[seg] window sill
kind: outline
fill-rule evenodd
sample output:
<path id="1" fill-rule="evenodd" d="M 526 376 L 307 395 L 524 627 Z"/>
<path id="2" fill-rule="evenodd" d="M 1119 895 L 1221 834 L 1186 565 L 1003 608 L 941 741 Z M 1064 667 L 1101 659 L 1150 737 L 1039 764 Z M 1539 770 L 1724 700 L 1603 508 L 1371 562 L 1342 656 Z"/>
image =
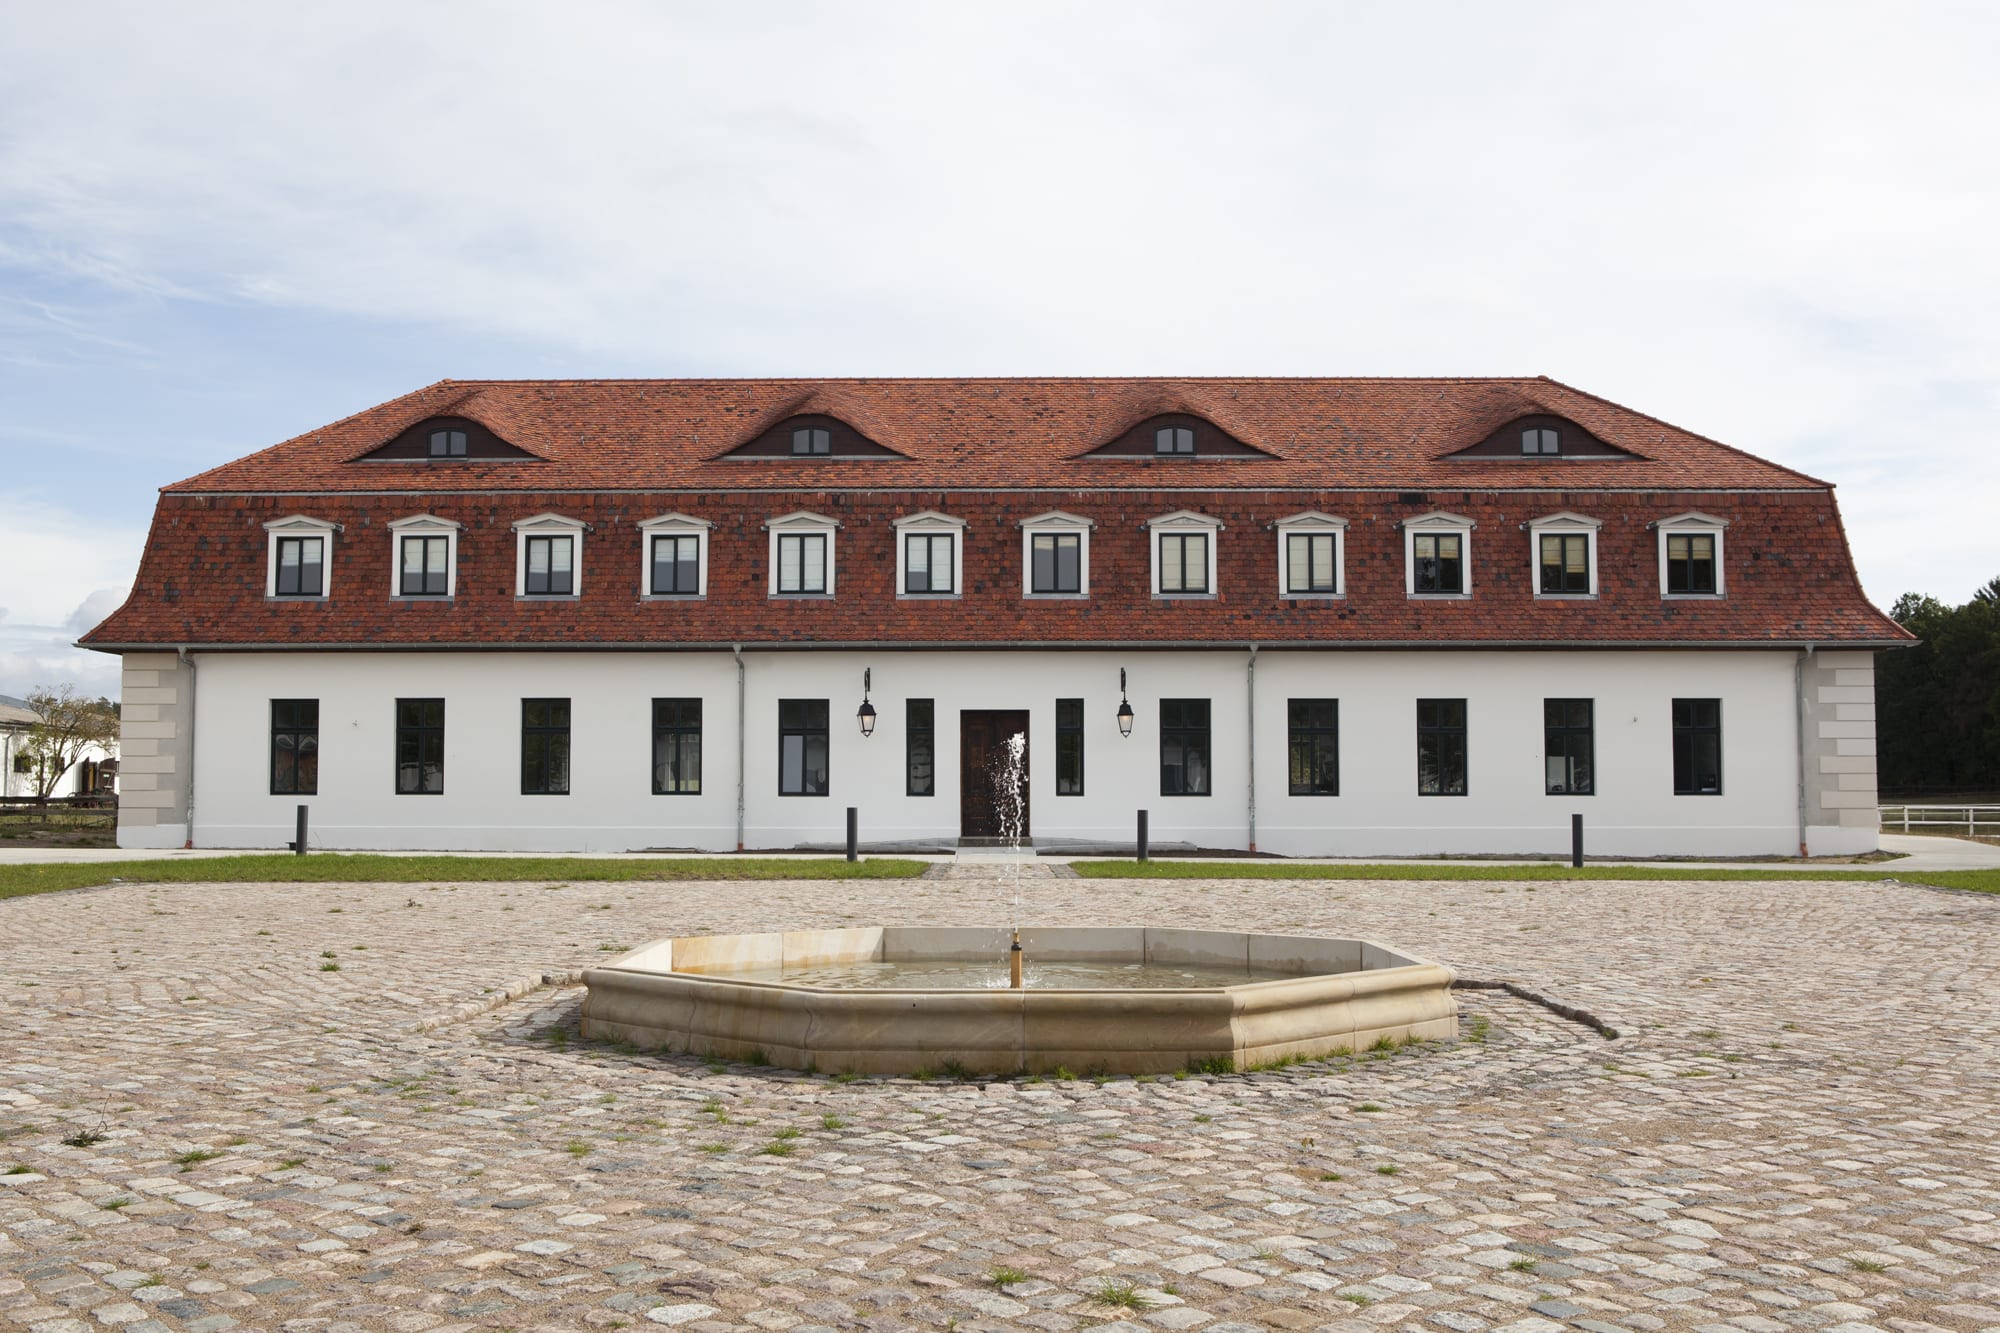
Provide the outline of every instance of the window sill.
<path id="1" fill-rule="evenodd" d="M 1663 601 L 1712 602 L 1725 600 L 1725 593 L 1664 593 L 1660 595 Z"/>
<path id="2" fill-rule="evenodd" d="M 657 593 L 647 593 L 640 596 L 640 602 L 681 602 L 706 601 L 705 593 L 680 594 L 676 593 L 663 594 Z"/>
<path id="3" fill-rule="evenodd" d="M 830 593 L 774 592 L 767 595 L 767 600 L 831 602 L 835 600 L 834 595 Z"/>
<path id="4" fill-rule="evenodd" d="M 903 601 L 946 601 L 962 599 L 963 594 L 958 592 L 932 593 L 917 593 L 903 592 L 896 595 L 896 600 Z"/>
<path id="5" fill-rule="evenodd" d="M 1281 600 L 1295 602 L 1320 601 L 1346 601 L 1344 593 L 1309 593 L 1287 592 L 1281 594 Z"/>
<path id="6" fill-rule="evenodd" d="M 658 796 L 672 797 L 683 796 L 699 796 L 702 794 L 699 790 L 687 791 L 666 791 L 654 790 L 651 795 Z"/>
<path id="7" fill-rule="evenodd" d="M 1022 594 L 1024 600 L 1051 601 L 1085 601 L 1089 599 L 1089 595 L 1084 592 L 1038 592 L 1030 591 Z"/>
<path id="8" fill-rule="evenodd" d="M 416 604 L 447 604 L 455 601 L 455 594 L 392 594 L 391 600 L 395 602 L 402 602 Z"/>
<path id="9" fill-rule="evenodd" d="M 1550 790 L 1544 794 L 1551 797 L 1566 798 L 1570 797 L 1585 798 L 1594 797 L 1594 791 L 1570 791 Z"/>
<path id="10" fill-rule="evenodd" d="M 303 594 L 287 594 L 273 593 L 266 596 L 267 603 L 322 603 L 328 600 L 328 594 L 307 595 Z"/>
<path id="11" fill-rule="evenodd" d="M 566 602 L 575 602 L 580 600 L 580 594 L 576 593 L 566 594 L 535 594 L 517 593 L 515 598 L 516 602 L 542 603 L 551 602 L 559 603 Z"/>
<path id="12" fill-rule="evenodd" d="M 829 794 L 824 792 L 818 793 L 794 792 L 781 792 L 777 793 L 781 799 L 804 798 L 824 798 Z"/>
<path id="13" fill-rule="evenodd" d="M 1548 602 L 1577 602 L 1598 600 L 1598 593 L 1538 593 L 1534 594 L 1534 600 Z"/>
<path id="14" fill-rule="evenodd" d="M 1468 602 L 1473 599 L 1471 593 L 1432 593 L 1410 592 L 1405 594 L 1408 600 L 1447 602 Z"/>
<path id="15" fill-rule="evenodd" d="M 1202 593 L 1188 593 L 1156 592 L 1152 595 L 1154 601 L 1174 602 L 1195 601 L 1213 601 L 1218 600 L 1218 594 L 1210 592 Z"/>

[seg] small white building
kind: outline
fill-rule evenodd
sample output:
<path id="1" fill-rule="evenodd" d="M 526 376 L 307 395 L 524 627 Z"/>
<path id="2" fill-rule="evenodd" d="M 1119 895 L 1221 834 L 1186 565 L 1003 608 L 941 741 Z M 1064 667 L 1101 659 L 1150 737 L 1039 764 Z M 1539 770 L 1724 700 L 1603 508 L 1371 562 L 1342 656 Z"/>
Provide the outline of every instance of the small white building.
<path id="1" fill-rule="evenodd" d="M 1593 854 L 1743 856 L 1867 851 L 1876 845 L 1872 652 L 1908 641 L 1859 591 L 1829 485 L 1547 380 L 1052 380 L 445 382 L 165 489 L 131 600 L 83 642 L 124 656 L 122 846 L 283 846 L 304 803 L 319 847 L 540 850 L 751 849 L 839 843 L 850 805 L 868 845 L 946 845 L 1001 835 L 1007 737 L 1025 735 L 1026 833 L 1042 847 L 1129 843 L 1142 808 L 1156 843 L 1305 855 L 1561 852 L 1580 813 Z"/>
<path id="2" fill-rule="evenodd" d="M 38 794 L 37 759 L 28 750 L 29 736 L 38 719 L 25 700 L 0 694 L 0 795 L 12 798 L 32 798 Z M 63 773 L 49 794 L 53 798 L 115 794 L 118 768 L 116 758 L 103 747 L 93 744 L 85 747 L 80 758 Z"/>

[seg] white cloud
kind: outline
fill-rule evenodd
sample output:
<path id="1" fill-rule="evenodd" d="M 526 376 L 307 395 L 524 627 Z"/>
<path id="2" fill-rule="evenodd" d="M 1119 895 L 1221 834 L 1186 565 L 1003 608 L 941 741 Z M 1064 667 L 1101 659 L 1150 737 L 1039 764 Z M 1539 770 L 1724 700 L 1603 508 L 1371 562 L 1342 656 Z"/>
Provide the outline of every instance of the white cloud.
<path id="1" fill-rule="evenodd" d="M 1990 78 L 2000 10 L 1863 4 L 1616 6 L 1094 4 L 658 6 L 623 0 L 544 6 L 353 4 L 338 13 L 265 6 L 36 6 L 14 16 L 0 76 L 0 256 L 157 299 L 237 301 L 406 321 L 440 329 L 438 375 L 493 371 L 453 362 L 452 331 L 491 331 L 665 373 L 1547 373 L 1839 482 L 1870 591 L 1923 587 L 1957 599 L 2000 568 L 1990 536 L 1934 520 L 1940 493 L 1971 510 L 2000 508 L 2000 465 L 1986 443 L 2000 379 L 2000 252 L 1989 236 L 2000 195 L 2000 93 Z M 63 578 L 65 605 L 115 578 Z"/>
<path id="2" fill-rule="evenodd" d="M 64 629 L 74 635 L 81 636 L 100 623 L 123 603 L 129 591 L 128 587 L 96 589 L 80 603 L 64 622 Z"/>

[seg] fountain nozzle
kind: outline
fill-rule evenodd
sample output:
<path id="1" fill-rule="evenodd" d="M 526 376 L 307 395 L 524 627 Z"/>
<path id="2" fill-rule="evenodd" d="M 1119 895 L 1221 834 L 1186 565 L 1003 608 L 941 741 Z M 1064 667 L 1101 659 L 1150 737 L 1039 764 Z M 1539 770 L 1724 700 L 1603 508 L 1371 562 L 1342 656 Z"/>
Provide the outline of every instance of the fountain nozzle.
<path id="1" fill-rule="evenodd" d="M 1015 989 L 1023 989 L 1023 969 L 1024 955 L 1018 928 L 1014 928 L 1012 935 L 1012 941 L 1009 953 L 1010 977 L 1010 988 Z"/>

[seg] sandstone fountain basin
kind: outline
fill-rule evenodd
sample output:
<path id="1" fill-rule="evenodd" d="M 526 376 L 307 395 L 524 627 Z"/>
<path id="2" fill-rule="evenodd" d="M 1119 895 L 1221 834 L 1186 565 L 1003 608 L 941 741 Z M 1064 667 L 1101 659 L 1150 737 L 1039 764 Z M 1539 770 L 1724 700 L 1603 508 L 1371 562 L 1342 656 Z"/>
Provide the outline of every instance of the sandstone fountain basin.
<path id="1" fill-rule="evenodd" d="M 1272 1062 L 1366 1049 L 1381 1040 L 1445 1039 L 1458 1035 L 1452 969 L 1369 941 L 1275 934 L 1145 927 L 1024 927 L 1025 986 L 1009 986 L 1010 930 L 993 928 L 872 927 L 664 939 L 587 972 L 582 1034 L 648 1048 L 836 1073 L 895 1075 L 954 1068 L 995 1075 L 1068 1069 L 1078 1073 L 1166 1073 L 1189 1067 L 1246 1069 Z"/>

